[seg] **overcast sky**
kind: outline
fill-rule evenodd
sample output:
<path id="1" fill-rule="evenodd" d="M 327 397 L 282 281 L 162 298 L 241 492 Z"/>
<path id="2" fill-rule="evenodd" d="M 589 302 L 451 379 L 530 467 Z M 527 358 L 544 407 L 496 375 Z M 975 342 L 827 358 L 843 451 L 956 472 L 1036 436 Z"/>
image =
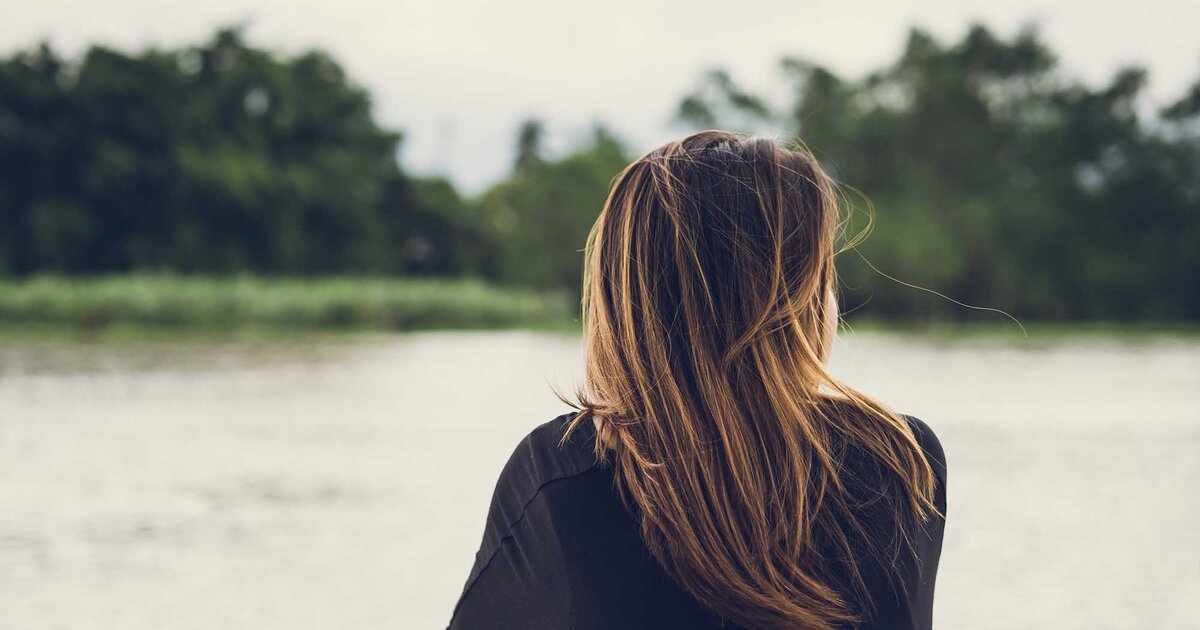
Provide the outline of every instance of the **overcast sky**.
<path id="1" fill-rule="evenodd" d="M 770 90 L 781 55 L 808 57 L 853 78 L 896 58 L 910 25 L 918 25 L 945 39 L 959 38 L 972 20 L 982 21 L 1007 37 L 1025 23 L 1036 22 L 1069 74 L 1097 84 L 1123 64 L 1138 63 L 1151 69 L 1150 95 L 1161 101 L 1176 96 L 1200 74 L 1200 2 L 1189 0 L 947 1 L 943 0 L 875 1 L 736 0 L 723 2 L 662 0 L 606 0 L 588 3 L 569 0 L 385 0 L 346 0 L 318 2 L 287 0 L 168 2 L 161 0 L 0 0 L 0 46 L 7 51 L 46 39 L 70 55 L 95 41 L 130 49 L 149 45 L 174 46 L 201 41 L 220 25 L 247 22 L 252 43 L 292 52 L 315 46 L 329 51 L 375 96 L 377 117 L 385 125 L 406 132 L 402 161 L 412 171 L 446 173 L 471 193 L 502 176 L 510 166 L 516 124 L 532 114 L 547 120 L 552 146 L 566 146 L 586 133 L 593 120 L 604 120 L 637 149 L 649 148 L 682 131 L 668 125 L 675 103 L 707 67 L 723 65 L 752 89 Z"/>

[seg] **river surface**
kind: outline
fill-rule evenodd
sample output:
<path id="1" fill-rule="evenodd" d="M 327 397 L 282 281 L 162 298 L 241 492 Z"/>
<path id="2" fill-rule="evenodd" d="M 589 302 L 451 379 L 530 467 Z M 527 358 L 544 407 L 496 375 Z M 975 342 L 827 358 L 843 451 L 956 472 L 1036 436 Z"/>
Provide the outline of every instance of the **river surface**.
<path id="1" fill-rule="evenodd" d="M 479 544 L 490 491 L 512 448 L 528 430 L 565 410 L 550 388 L 572 389 L 581 370 L 581 346 L 577 337 L 523 332 L 412 334 L 297 343 L 126 343 L 6 342 L 0 346 L 0 630 L 73 629 L 443 629 Z M 940 344 L 879 334 L 843 335 L 835 352 L 833 372 L 904 412 L 922 417 L 939 433 L 949 458 L 949 518 L 935 604 L 937 627 L 949 629 L 1200 629 L 1200 343 L 1194 341 L 1078 342 L 1022 347 L 991 343 Z"/>

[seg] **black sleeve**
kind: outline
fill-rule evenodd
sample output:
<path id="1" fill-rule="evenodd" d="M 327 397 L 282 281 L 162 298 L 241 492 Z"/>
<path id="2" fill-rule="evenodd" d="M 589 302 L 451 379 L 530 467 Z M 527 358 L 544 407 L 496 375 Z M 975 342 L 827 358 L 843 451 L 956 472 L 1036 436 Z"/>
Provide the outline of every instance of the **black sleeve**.
<path id="1" fill-rule="evenodd" d="M 490 505 L 481 545 L 451 620 L 450 629 L 523 628 L 548 628 L 571 627 L 570 619 L 578 613 L 581 575 L 586 572 L 593 547 L 583 544 L 581 537 L 586 531 L 580 524 L 586 521 L 583 507 L 590 485 L 583 480 L 596 476 L 595 457 L 586 441 L 587 433 L 577 433 L 568 444 L 561 444 L 568 416 L 562 416 L 535 429 L 516 446 L 498 479 Z"/>
<path id="2" fill-rule="evenodd" d="M 947 477 L 946 455 L 938 437 L 926 423 L 912 416 L 906 416 L 914 431 L 915 436 L 935 474 L 937 483 L 934 502 L 940 514 L 932 516 L 916 535 L 915 545 L 916 559 L 914 570 L 907 578 L 909 603 L 915 628 L 931 628 L 936 579 L 942 548 L 947 507 L 946 489 Z"/>
<path id="3" fill-rule="evenodd" d="M 939 510 L 945 515 L 946 503 L 946 492 L 947 470 L 946 456 L 942 444 L 933 430 L 921 419 L 911 416 L 905 416 L 913 429 L 915 436 L 925 455 L 927 460 L 933 469 L 938 482 L 937 497 Z"/>
<path id="4" fill-rule="evenodd" d="M 666 576 L 645 549 L 638 524 L 626 510 L 615 490 L 611 470 L 597 465 L 585 432 L 575 447 L 558 448 L 560 433 L 536 431 L 517 448 L 497 483 L 480 551 L 449 624 L 450 630 L 528 629 L 635 630 L 646 628 L 708 628 L 706 614 Z"/>
<path id="5" fill-rule="evenodd" d="M 538 538 L 545 530 L 540 527 L 529 528 L 530 522 L 540 521 L 540 513 L 546 510 L 543 493 L 545 487 L 563 481 L 588 470 L 590 466 L 586 460 L 573 461 L 568 458 L 558 457 L 559 443 L 566 416 L 562 416 L 539 427 L 523 438 L 510 455 L 496 483 L 484 528 L 481 544 L 453 615 L 451 627 L 483 627 L 478 625 L 456 626 L 468 602 L 474 606 L 477 612 L 482 613 L 480 598 L 476 597 L 476 585 L 485 574 L 489 581 L 495 581 L 495 575 L 511 568 L 504 565 L 516 544 L 546 546 Z M 533 533 L 529 540 L 522 532 Z M 514 543 L 513 539 L 520 534 L 521 538 Z"/>
<path id="6" fill-rule="evenodd" d="M 663 573 L 644 549 L 637 526 L 613 495 L 612 475 L 595 467 L 575 476 L 555 480 L 543 486 L 491 556 L 483 559 L 484 565 L 467 587 L 450 622 L 450 630 L 523 629 L 558 629 L 592 630 L 688 627 L 710 628 L 704 612 Z"/>
<path id="7" fill-rule="evenodd" d="M 501 524 L 489 516 L 484 541 L 449 626 L 452 630 L 500 628 L 555 628 L 569 617 L 572 586 L 564 561 L 562 531 L 550 502 L 556 486 L 569 486 L 571 478 L 556 480 L 538 490 L 509 523 Z M 501 513 L 506 513 L 500 500 Z M 493 514 L 498 502 L 493 501 Z"/>

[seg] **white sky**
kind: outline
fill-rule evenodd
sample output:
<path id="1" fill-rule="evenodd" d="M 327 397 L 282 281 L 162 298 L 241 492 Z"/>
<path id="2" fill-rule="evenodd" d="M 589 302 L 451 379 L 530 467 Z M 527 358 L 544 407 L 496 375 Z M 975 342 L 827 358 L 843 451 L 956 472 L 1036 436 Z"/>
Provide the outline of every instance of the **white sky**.
<path id="1" fill-rule="evenodd" d="M 981 20 L 1006 37 L 1028 22 L 1036 22 L 1070 75 L 1098 84 L 1122 64 L 1139 63 L 1151 70 L 1150 95 L 1160 102 L 1179 95 L 1200 73 L 1200 2 L 1193 0 L 1064 0 L 1052 3 L 1023 0 L 868 2 L 857 0 L 738 0 L 731 2 L 660 0 L 426 0 L 347 0 L 316 2 L 285 0 L 170 2 L 162 0 L 0 0 L 0 52 L 49 40 L 62 52 L 74 55 L 92 41 L 128 49 L 147 45 L 176 46 L 205 40 L 217 26 L 248 21 L 251 43 L 292 52 L 315 46 L 330 51 L 375 97 L 378 120 L 407 134 L 401 161 L 414 172 L 448 174 L 470 193 L 501 177 L 510 166 L 517 122 L 532 114 L 547 120 L 551 146 L 566 146 L 587 132 L 594 120 L 606 121 L 637 149 L 647 149 L 682 131 L 667 124 L 679 97 L 696 83 L 702 70 L 720 64 L 754 90 L 771 90 L 779 58 L 785 54 L 812 59 L 852 78 L 895 59 L 911 24 L 922 26 L 945 40 L 960 38 L 970 20 Z"/>

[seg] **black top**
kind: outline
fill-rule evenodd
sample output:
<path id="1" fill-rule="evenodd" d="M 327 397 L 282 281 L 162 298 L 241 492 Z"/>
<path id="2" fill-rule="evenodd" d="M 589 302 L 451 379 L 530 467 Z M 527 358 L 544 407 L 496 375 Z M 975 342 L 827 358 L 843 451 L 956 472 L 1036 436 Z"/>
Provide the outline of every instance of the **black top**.
<path id="1" fill-rule="evenodd" d="M 627 512 L 615 489 L 612 468 L 597 463 L 593 448 L 595 431 L 590 422 L 583 423 L 567 443 L 559 447 L 570 413 L 539 426 L 520 442 L 501 474 L 494 493 L 481 546 L 449 625 L 450 630 L 501 629 L 635 630 L 673 628 L 700 629 L 737 627 L 710 613 L 666 575 L 641 540 L 638 522 Z M 942 544 L 944 520 L 935 518 L 916 537 L 916 561 L 902 559 L 894 569 L 866 568 L 863 573 L 877 610 L 866 628 L 930 628 L 935 577 Z M 906 416 L 938 478 L 937 507 L 945 515 L 945 456 L 936 435 L 921 420 Z"/>

